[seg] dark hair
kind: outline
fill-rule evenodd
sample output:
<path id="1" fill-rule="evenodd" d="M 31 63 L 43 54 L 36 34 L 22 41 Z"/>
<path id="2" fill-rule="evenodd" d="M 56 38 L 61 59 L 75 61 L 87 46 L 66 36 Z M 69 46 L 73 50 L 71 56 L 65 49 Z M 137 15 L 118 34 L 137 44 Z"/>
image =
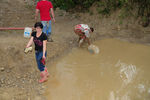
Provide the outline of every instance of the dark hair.
<path id="1" fill-rule="evenodd" d="M 41 27 L 39 28 L 43 29 L 43 26 L 41 22 L 36 22 L 34 26 L 34 28 Z"/>
<path id="2" fill-rule="evenodd" d="M 90 29 L 93 33 L 94 32 L 94 28 L 90 27 Z"/>

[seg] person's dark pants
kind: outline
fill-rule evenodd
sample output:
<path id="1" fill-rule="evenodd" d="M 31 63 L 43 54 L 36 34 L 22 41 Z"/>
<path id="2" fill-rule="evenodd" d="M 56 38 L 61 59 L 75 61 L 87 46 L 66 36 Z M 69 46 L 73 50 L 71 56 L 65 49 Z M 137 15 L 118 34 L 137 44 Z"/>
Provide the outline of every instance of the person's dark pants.
<path id="1" fill-rule="evenodd" d="M 36 60 L 38 68 L 41 72 L 44 71 L 45 67 L 46 66 L 42 64 L 41 61 L 41 60 L 43 56 L 43 51 L 37 51 L 35 52 Z M 47 52 L 46 51 L 45 56 L 47 56 Z"/>

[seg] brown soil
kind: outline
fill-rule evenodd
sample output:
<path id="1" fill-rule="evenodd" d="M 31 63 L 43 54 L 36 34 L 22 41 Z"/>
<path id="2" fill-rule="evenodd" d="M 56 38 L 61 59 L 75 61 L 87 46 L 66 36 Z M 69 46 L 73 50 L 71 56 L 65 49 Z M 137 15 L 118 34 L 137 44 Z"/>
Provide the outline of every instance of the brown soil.
<path id="1" fill-rule="evenodd" d="M 80 13 L 72 14 L 58 9 L 55 11 L 56 17 L 56 23 L 51 25 L 53 30 L 52 35 L 54 42 L 48 43 L 47 46 L 48 55 L 47 60 L 47 67 L 50 67 L 53 62 L 57 60 L 57 58 L 61 56 L 65 56 L 66 53 L 70 51 L 72 47 L 77 46 L 77 36 L 74 34 L 73 29 L 74 25 L 81 23 L 85 23 L 95 28 L 95 31 L 91 38 L 92 41 L 95 41 L 96 39 L 100 39 L 108 37 L 115 38 L 120 38 L 128 41 L 141 43 L 148 44 L 150 41 L 150 27 L 144 28 L 137 24 L 137 22 L 129 18 L 123 21 L 123 24 L 119 24 L 118 16 L 117 12 L 107 18 L 101 18 L 96 12 L 94 7 L 90 9 L 95 13 L 93 15 L 89 15 L 89 13 Z M 42 95 L 46 86 L 38 83 L 38 79 L 40 78 L 38 69 L 36 64 L 34 55 L 34 51 L 31 53 L 26 55 L 23 51 L 29 39 L 23 37 L 23 31 L 0 31 L 0 60 L 1 64 L 0 65 L 0 100 L 46 100 Z M 10 26 L 16 27 L 33 26 L 34 22 L 34 7 L 25 5 L 27 4 L 20 0 L 13 0 L 13 3 L 9 2 L 12 0 L 1 0 L 0 3 L 1 10 L 0 15 L 0 27 L 12 27 Z M 53 78 L 53 75 L 49 76 Z"/>

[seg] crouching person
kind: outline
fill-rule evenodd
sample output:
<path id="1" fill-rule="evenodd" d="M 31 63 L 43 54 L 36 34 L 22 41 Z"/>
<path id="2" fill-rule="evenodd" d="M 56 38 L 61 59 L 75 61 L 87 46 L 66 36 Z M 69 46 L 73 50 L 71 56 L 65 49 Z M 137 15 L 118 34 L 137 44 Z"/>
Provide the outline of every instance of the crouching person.
<path id="1" fill-rule="evenodd" d="M 79 47 L 80 47 L 83 42 L 86 41 L 87 41 L 90 46 L 91 43 L 89 39 L 90 35 L 90 32 L 91 34 L 94 30 L 94 28 L 90 27 L 86 24 L 78 24 L 80 25 L 76 25 L 74 28 L 74 30 L 75 34 L 79 36 L 79 41 L 78 39 Z"/>

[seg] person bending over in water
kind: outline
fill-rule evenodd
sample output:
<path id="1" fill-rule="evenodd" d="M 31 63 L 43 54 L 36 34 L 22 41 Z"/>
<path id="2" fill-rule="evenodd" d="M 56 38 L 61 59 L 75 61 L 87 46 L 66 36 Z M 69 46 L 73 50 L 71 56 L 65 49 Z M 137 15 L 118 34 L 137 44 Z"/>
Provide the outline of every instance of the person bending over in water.
<path id="1" fill-rule="evenodd" d="M 86 24 L 78 24 L 80 25 L 76 25 L 74 28 L 75 35 L 76 33 L 79 37 L 78 44 L 79 42 L 79 48 L 83 42 L 86 41 L 87 41 L 89 46 L 91 43 L 89 39 L 90 35 L 90 33 L 94 32 L 94 28 L 90 27 Z"/>

